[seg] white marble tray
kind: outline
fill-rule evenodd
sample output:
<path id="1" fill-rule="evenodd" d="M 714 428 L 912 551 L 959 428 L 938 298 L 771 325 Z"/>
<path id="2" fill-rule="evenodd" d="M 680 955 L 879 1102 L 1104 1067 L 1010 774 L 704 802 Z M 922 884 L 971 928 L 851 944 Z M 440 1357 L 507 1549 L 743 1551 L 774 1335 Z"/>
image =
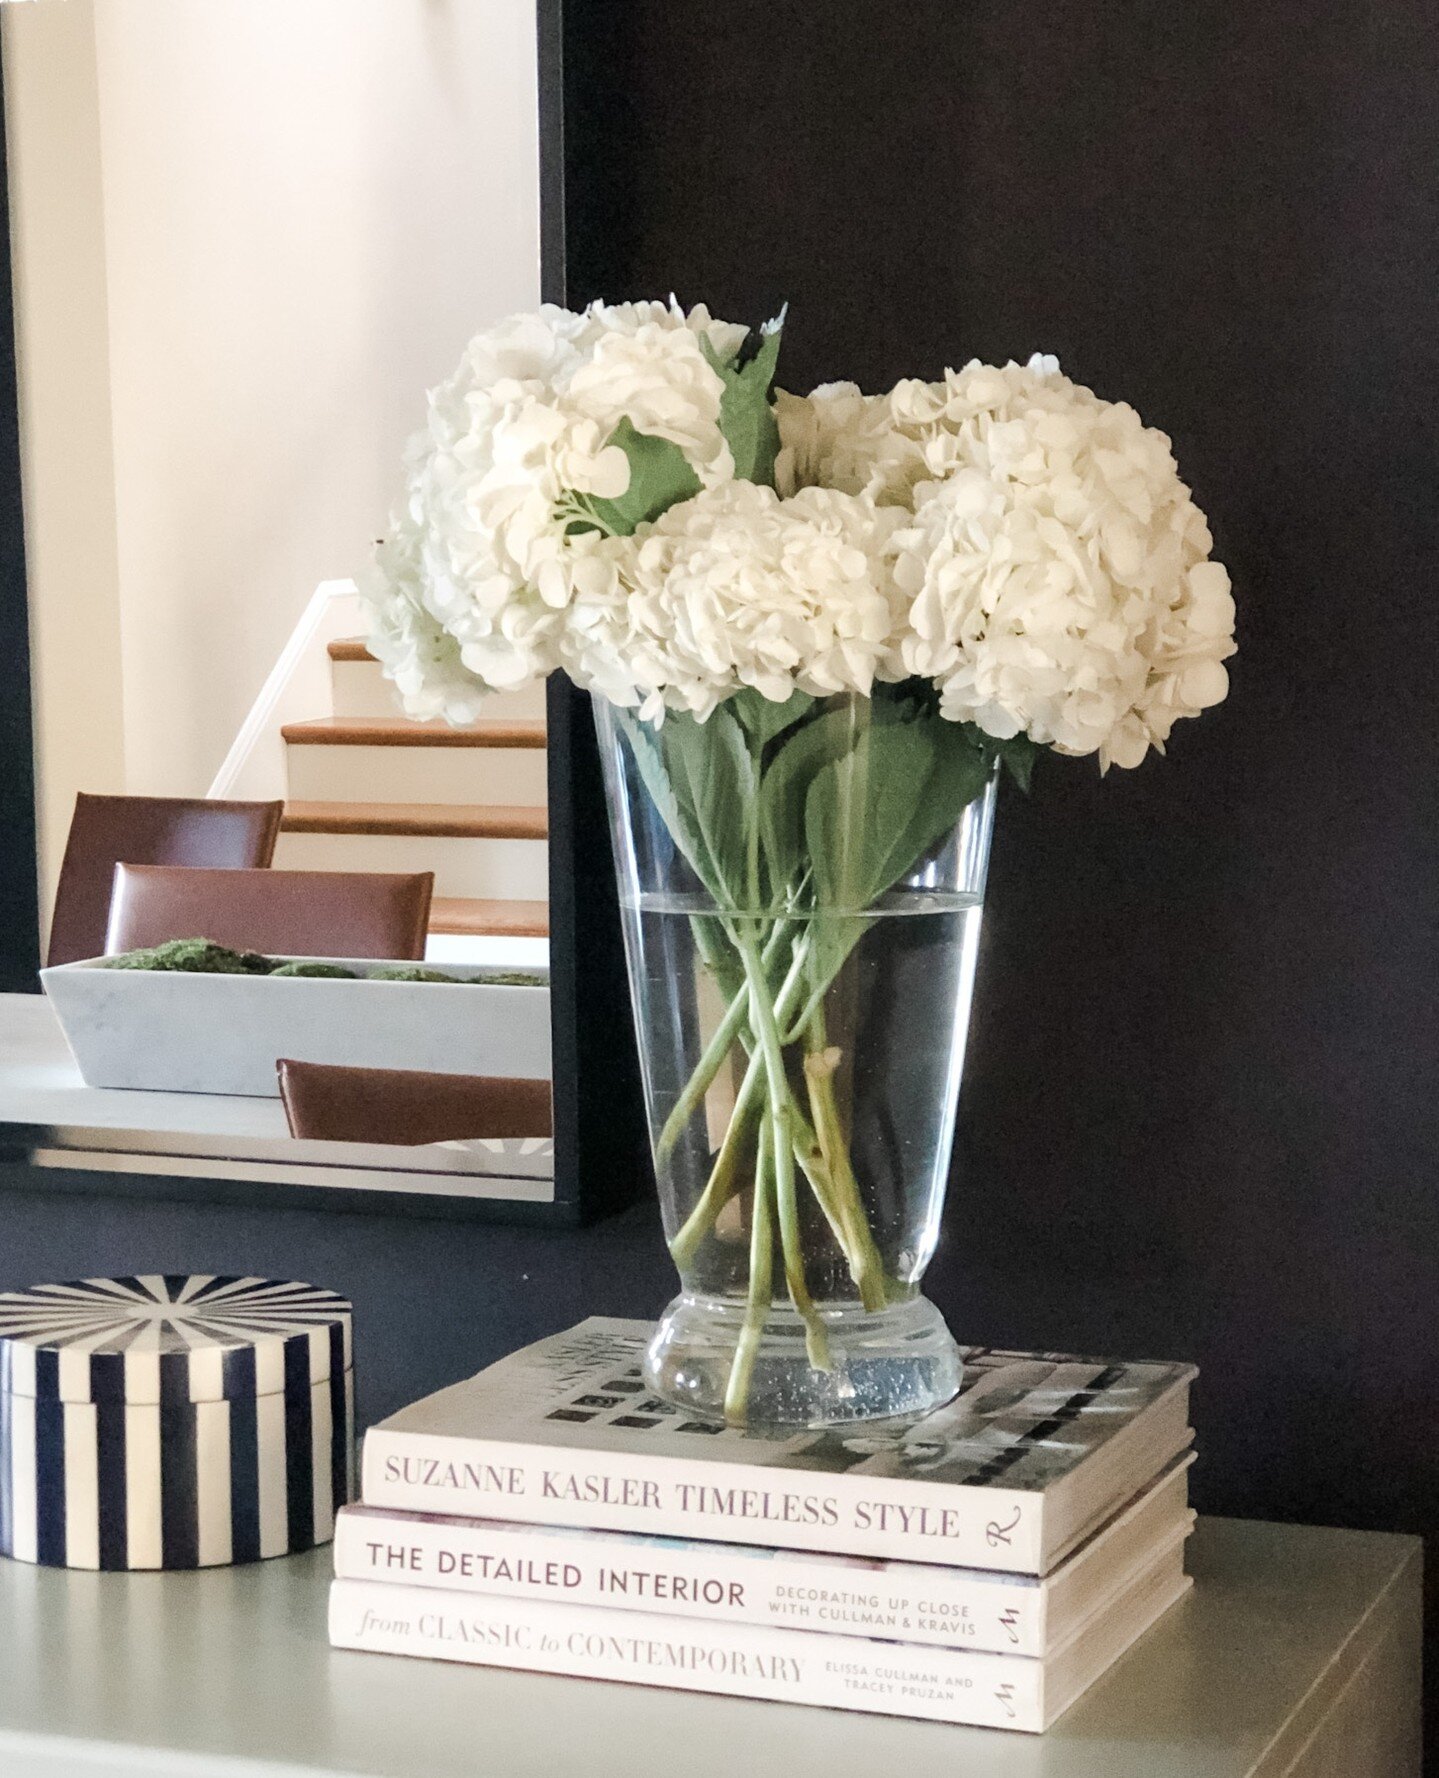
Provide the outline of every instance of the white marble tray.
<path id="1" fill-rule="evenodd" d="M 277 1097 L 276 1061 L 281 1057 L 336 1064 L 522 1078 L 551 1077 L 549 988 L 541 987 L 234 976 L 115 970 L 95 959 L 44 969 L 41 978 L 85 1083 L 93 1087 Z M 444 973 L 469 978 L 485 975 L 483 967 L 446 964 Z M 382 966 L 348 959 L 324 959 L 361 971 Z"/>

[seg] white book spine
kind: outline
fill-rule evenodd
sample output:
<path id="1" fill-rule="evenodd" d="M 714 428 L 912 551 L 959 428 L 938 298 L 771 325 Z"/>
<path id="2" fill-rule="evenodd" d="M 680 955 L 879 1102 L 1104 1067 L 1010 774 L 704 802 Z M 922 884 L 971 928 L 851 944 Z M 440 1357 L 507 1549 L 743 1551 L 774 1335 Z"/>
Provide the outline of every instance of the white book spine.
<path id="1" fill-rule="evenodd" d="M 425 1514 L 456 1515 L 736 1543 L 772 1542 L 787 1548 L 1027 1574 L 1044 1571 L 1043 1497 L 1039 1492 L 969 1487 L 863 1472 L 838 1474 L 589 1448 L 573 1449 L 392 1430 L 381 1426 L 368 1432 L 364 1448 L 363 1497 L 369 1505 Z"/>
<path id="2" fill-rule="evenodd" d="M 347 1508 L 340 1514 L 335 1537 L 335 1573 L 342 1578 L 513 1597 L 862 1637 L 880 1637 L 940 1647 L 1034 1656 L 1044 1654 L 1046 1634 L 1046 1590 L 1040 1583 L 917 1564 L 879 1564 L 859 1559 L 656 1539 L 641 1546 L 633 1537 L 603 1532 L 555 1532 L 477 1520 L 439 1519 Z"/>
<path id="3" fill-rule="evenodd" d="M 330 1638 L 336 1647 L 831 1707 L 945 1722 L 1040 1732 L 1046 1722 L 1043 1662 L 1010 1656 L 926 1648 L 790 1629 L 708 1622 L 527 1599 L 497 1599 L 339 1579 L 330 1592 Z"/>

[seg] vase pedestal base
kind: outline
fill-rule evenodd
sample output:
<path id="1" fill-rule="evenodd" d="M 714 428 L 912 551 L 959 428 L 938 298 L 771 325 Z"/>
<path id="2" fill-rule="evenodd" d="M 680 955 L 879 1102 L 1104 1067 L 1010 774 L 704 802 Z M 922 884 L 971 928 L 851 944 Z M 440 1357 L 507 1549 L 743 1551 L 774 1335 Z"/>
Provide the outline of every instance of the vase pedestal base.
<path id="1" fill-rule="evenodd" d="M 764 1322 L 745 1384 L 734 1377 L 747 1314 L 744 1300 L 682 1293 L 668 1307 L 645 1354 L 644 1373 L 649 1389 L 700 1419 L 741 1423 L 754 1430 L 815 1429 L 871 1420 L 918 1416 L 945 1404 L 959 1392 L 963 1368 L 960 1352 L 937 1308 L 919 1295 L 874 1313 L 857 1303 L 826 1306 L 822 1311 L 831 1368 L 817 1371 L 810 1362 L 804 1321 L 790 1305 L 774 1304 Z"/>

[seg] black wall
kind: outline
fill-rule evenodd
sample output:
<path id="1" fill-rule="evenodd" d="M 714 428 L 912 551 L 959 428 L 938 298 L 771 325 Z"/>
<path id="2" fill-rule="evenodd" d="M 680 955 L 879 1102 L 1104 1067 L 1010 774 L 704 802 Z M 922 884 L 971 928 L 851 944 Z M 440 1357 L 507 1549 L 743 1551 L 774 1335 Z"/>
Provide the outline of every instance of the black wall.
<path id="1" fill-rule="evenodd" d="M 1439 611 L 1439 13 L 1430 0 L 908 0 L 900 7 L 855 0 L 734 0 L 704 9 L 636 0 L 571 10 L 570 281 L 574 297 L 678 293 L 729 318 L 758 320 L 790 302 L 780 380 L 795 389 L 846 376 L 872 389 L 965 360 L 1057 351 L 1067 371 L 1168 431 L 1237 585 L 1240 646 L 1228 705 L 1176 730 L 1169 757 L 1100 781 L 1090 762 L 1045 761 L 1030 802 L 1010 797 L 997 831 L 961 1137 L 933 1292 L 962 1338 L 1042 1347 L 1197 1359 L 1198 1503 L 1212 1511 L 1368 1527 L 1439 1532 L 1439 1283 L 1436 730 Z"/>
<path id="2" fill-rule="evenodd" d="M 790 300 L 782 376 L 794 388 L 845 375 L 873 387 L 965 358 L 1057 350 L 1069 371 L 1169 431 L 1236 581 L 1242 621 L 1230 704 L 1177 732 L 1170 757 L 1100 783 L 1089 763 L 1048 761 L 1030 801 L 1010 798 L 999 825 L 955 1180 L 932 1290 L 962 1339 L 1198 1360 L 1196 1500 L 1207 1510 L 1390 1529 L 1439 1530 L 1439 1196 L 1436 1192 L 1436 510 L 1439 26 L 1429 0 L 1185 0 L 904 0 L 725 0 L 711 7 L 571 0 L 566 29 L 569 295 L 680 295 L 758 321 Z M 575 1235 L 440 1222 L 58 1194 L 46 1178 L 0 1177 L 0 1287 L 95 1270 L 282 1270 L 346 1288 L 357 1299 L 362 1411 L 372 1415 L 588 1312 L 653 1312 L 670 1277 L 650 1207 Z"/>

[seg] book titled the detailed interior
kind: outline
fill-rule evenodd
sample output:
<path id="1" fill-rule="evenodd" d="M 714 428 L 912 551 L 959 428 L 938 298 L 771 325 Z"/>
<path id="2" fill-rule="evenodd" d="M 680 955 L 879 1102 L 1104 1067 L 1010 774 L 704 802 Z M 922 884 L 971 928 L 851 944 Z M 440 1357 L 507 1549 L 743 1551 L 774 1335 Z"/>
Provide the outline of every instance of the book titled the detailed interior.
<path id="1" fill-rule="evenodd" d="M 363 1495 L 366 1505 L 408 1512 L 612 1530 L 1039 1575 L 1047 1574 L 1188 1446 L 1191 1365 L 1117 1362 L 968 1349 L 962 1393 L 949 1405 L 921 1419 L 770 1436 L 689 1417 L 646 1391 L 639 1362 L 652 1329 L 644 1323 L 592 1317 L 398 1413 L 369 1431 L 364 1450 Z"/>
<path id="2" fill-rule="evenodd" d="M 342 1509 L 335 1537 L 335 1573 L 341 1578 L 660 1613 L 1028 1656 L 1040 1656 L 1066 1643 L 1080 1624 L 1132 1581 L 1160 1548 L 1193 1523 L 1187 1500 L 1187 1471 L 1194 1458 L 1187 1452 L 1046 1578 L 761 1547 L 409 1513 L 359 1506 Z"/>

